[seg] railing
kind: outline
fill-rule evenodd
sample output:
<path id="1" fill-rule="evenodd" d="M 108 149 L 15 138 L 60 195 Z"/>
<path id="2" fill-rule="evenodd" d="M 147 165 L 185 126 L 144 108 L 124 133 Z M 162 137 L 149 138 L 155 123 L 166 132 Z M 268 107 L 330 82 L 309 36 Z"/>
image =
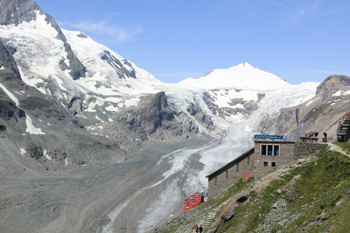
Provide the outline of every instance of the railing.
<path id="1" fill-rule="evenodd" d="M 300 143 L 301 142 L 310 143 L 318 143 L 318 137 L 309 137 L 303 136 L 299 138 Z"/>

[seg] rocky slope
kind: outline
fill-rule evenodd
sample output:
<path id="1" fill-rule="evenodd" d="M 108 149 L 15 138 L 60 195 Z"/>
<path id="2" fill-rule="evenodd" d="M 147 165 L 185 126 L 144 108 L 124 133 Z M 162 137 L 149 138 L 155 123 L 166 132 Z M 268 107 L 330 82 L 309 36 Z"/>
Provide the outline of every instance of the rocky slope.
<path id="1" fill-rule="evenodd" d="M 336 138 L 336 132 L 339 121 L 341 121 L 343 117 L 349 110 L 350 92 L 349 84 L 350 78 L 343 75 L 332 75 L 327 78 L 317 87 L 316 96 L 304 103 L 289 109 L 282 110 L 281 113 L 267 117 L 263 120 L 259 131 L 274 134 L 281 134 L 302 136 L 306 133 L 313 131 L 320 133 L 319 138 L 323 137 L 322 133 L 326 132 L 330 141 L 337 139 Z M 296 123 L 296 108 L 299 108 L 299 124 Z M 304 109 L 304 119 L 302 119 L 302 113 Z"/>
<path id="2" fill-rule="evenodd" d="M 0 159 L 5 159 L 5 154 L 12 158 L 24 155 L 31 157 L 38 161 L 47 169 L 54 169 L 66 166 L 69 164 L 76 164 L 80 165 L 94 163 L 100 160 L 107 162 L 120 162 L 124 160 L 125 152 L 120 149 L 118 145 L 101 137 L 99 138 L 86 131 L 79 120 L 66 111 L 57 101 L 49 96 L 44 95 L 35 88 L 29 86 L 23 82 L 11 53 L 0 40 L 0 61 L 1 93 L 0 122 L 2 130 L 2 137 L 9 141 L 3 145 L 4 154 Z M 3 169 L 0 170 L 7 173 L 12 171 L 6 169 L 7 163 L 2 163 Z M 99 151 L 104 151 L 100 155 Z"/>

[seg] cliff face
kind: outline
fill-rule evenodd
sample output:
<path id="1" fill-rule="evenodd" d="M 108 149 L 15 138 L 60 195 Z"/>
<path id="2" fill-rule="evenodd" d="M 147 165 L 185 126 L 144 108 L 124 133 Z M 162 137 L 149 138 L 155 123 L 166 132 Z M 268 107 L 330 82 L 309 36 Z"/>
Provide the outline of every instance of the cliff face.
<path id="1" fill-rule="evenodd" d="M 43 13 L 40 8 L 34 1 L 28 0 L 1 0 L 0 3 L 1 3 L 0 14 L 0 24 L 3 25 L 8 25 L 12 24 L 17 25 L 23 22 L 29 22 L 34 19 L 36 19 L 36 12 L 38 11 L 42 13 Z"/>
<path id="2" fill-rule="evenodd" d="M 15 61 L 12 55 L 10 50 L 5 46 L 0 37 L 0 80 L 21 80 L 19 71 Z"/>

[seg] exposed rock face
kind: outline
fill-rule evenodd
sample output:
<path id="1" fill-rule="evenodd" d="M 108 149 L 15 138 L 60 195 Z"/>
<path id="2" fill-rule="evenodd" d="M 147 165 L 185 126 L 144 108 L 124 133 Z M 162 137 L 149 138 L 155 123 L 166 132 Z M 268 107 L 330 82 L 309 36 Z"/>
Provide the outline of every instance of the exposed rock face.
<path id="1" fill-rule="evenodd" d="M 237 116 L 239 115 L 245 118 L 246 118 L 253 112 L 258 109 L 258 104 L 265 95 L 266 94 L 257 94 L 257 100 L 246 100 L 242 98 L 234 98 L 230 99 L 230 102 L 227 102 L 228 107 L 221 107 L 216 104 L 215 103 L 217 98 L 221 91 L 222 92 L 226 92 L 226 95 L 230 95 L 227 93 L 231 90 L 212 90 L 213 95 L 208 92 L 205 92 L 204 95 L 203 99 L 212 113 L 215 115 L 219 116 L 224 119 L 228 119 L 233 116 Z M 235 90 L 236 94 L 237 93 L 241 92 L 241 90 Z"/>
<path id="2" fill-rule="evenodd" d="M 37 12 L 42 15 L 44 14 L 46 17 L 46 21 L 52 25 L 52 27 L 56 29 L 58 36 L 64 43 L 64 47 L 67 54 L 67 60 L 69 61 L 69 65 L 70 73 L 74 80 L 78 79 L 85 76 L 86 69 L 75 55 L 71 48 L 70 44 L 68 43 L 66 38 L 63 34 L 60 28 L 50 15 L 44 13 L 40 8 L 34 1 L 28 0 L 0 0 L 0 25 L 9 25 L 13 24 L 17 26 L 19 24 L 23 22 L 30 22 L 31 20 L 35 20 L 37 16 Z"/>
<path id="3" fill-rule="evenodd" d="M 18 68 L 17 67 L 16 63 L 12 55 L 10 50 L 4 45 L 1 39 L 0 40 L 0 68 L 3 68 L 3 70 L 0 70 L 0 80 L 6 80 L 17 79 L 21 80 Z"/>
<path id="4" fill-rule="evenodd" d="M 23 22 L 28 22 L 34 19 L 36 19 L 36 15 L 35 11 L 41 11 L 41 10 L 37 4 L 33 1 L 29 0 L 1 0 L 0 3 L 1 3 L 0 14 L 0 24 L 2 25 L 6 25 L 13 24 L 17 25 Z"/>
<path id="5" fill-rule="evenodd" d="M 317 87 L 316 95 L 322 94 L 323 99 L 324 101 L 327 97 L 331 97 L 330 96 L 338 91 L 345 91 L 349 89 L 350 83 L 350 77 L 343 75 L 332 75 L 328 77 Z"/>
<path id="6" fill-rule="evenodd" d="M 204 113 L 201 108 L 197 105 L 195 105 L 192 103 L 191 103 L 188 108 L 187 110 L 190 114 L 190 115 L 195 117 L 195 119 L 203 125 L 207 130 L 211 131 L 215 128 L 212 120 L 211 117 Z"/>
<path id="7" fill-rule="evenodd" d="M 27 85 L 22 81 L 17 65 L 10 51 L 0 40 L 0 78 L 1 82 L 0 93 L 0 130 L 3 138 L 10 141 L 6 147 L 22 148 L 21 153 L 35 159 L 49 169 L 58 169 L 70 164 L 80 165 L 85 164 L 110 163 L 120 162 L 124 160 L 125 152 L 121 150 L 118 144 L 101 137 L 93 135 L 86 131 L 81 122 L 70 113 L 52 97 L 44 95 L 35 88 Z M 8 150 L 9 157 L 18 155 L 19 151 L 14 151 Z M 4 159 L 0 155 L 0 162 Z"/>
<path id="8" fill-rule="evenodd" d="M 119 76 L 119 78 L 136 78 L 135 73 L 135 72 L 133 69 L 131 72 L 126 69 L 117 58 L 112 55 L 109 51 L 104 51 L 104 55 L 101 58 L 104 60 L 114 68 L 117 72 Z M 127 60 L 122 61 L 126 64 L 127 64 Z"/>
<path id="9" fill-rule="evenodd" d="M 279 114 L 272 116 L 268 116 L 264 118 L 258 131 L 270 134 L 282 134 L 288 136 L 302 136 L 311 131 L 319 132 L 319 140 L 321 140 L 323 136 L 323 132 L 327 133 L 329 141 L 336 139 L 336 132 L 339 122 L 349 109 L 349 105 L 350 95 L 337 93 L 339 91 L 346 92 L 350 90 L 350 78 L 343 75 L 331 75 L 322 82 L 317 88 L 317 94 L 315 97 L 308 101 L 292 108 L 281 110 Z M 299 125 L 296 121 L 296 108 L 299 108 Z M 302 113 L 304 109 L 304 121 L 302 118 Z"/>
<path id="10" fill-rule="evenodd" d="M 176 117 L 168 105 L 166 96 L 164 92 L 161 92 L 154 95 L 150 95 L 142 98 L 137 107 L 131 107 L 124 113 L 116 119 L 121 126 L 126 130 L 130 131 L 134 134 L 136 139 L 143 141 L 152 140 L 169 140 L 174 137 L 181 136 L 187 132 L 185 128 L 181 123 L 176 120 Z"/>

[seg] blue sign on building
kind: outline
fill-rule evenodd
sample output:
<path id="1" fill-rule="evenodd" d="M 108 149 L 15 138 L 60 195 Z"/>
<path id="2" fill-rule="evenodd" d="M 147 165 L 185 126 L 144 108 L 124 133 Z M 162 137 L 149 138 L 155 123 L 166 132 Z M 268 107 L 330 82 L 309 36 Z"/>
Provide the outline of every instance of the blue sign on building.
<path id="1" fill-rule="evenodd" d="M 254 139 L 265 139 L 278 140 L 282 140 L 283 138 L 283 136 L 281 135 L 254 135 Z"/>

